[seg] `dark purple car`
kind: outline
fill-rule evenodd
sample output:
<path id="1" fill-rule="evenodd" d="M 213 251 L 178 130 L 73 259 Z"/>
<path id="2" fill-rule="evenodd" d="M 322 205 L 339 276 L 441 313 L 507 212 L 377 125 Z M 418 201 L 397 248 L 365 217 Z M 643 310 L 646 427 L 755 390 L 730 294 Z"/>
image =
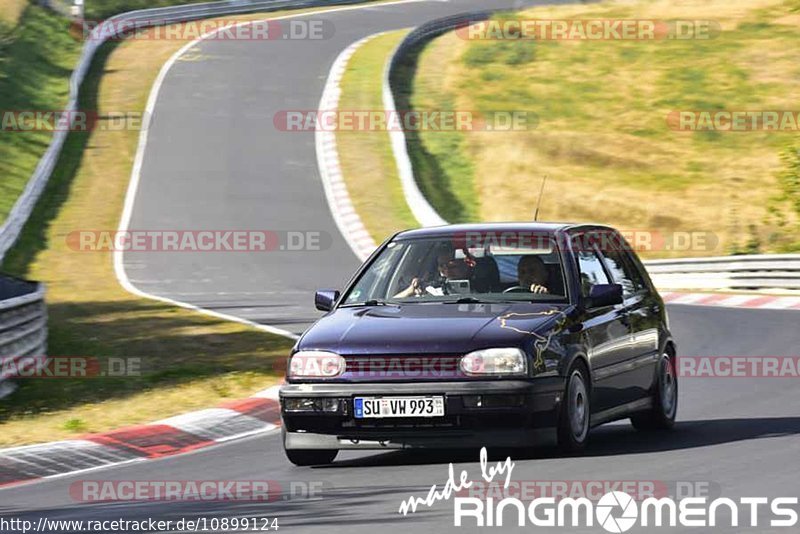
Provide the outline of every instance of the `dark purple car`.
<path id="1" fill-rule="evenodd" d="M 590 427 L 629 416 L 637 429 L 670 428 L 677 410 L 676 347 L 670 333 L 664 304 L 634 251 L 617 231 L 605 226 L 531 223 L 489 223 L 450 226 L 404 231 L 387 240 L 360 268 L 344 291 L 317 291 L 316 308 L 329 312 L 300 337 L 290 356 L 285 384 L 280 391 L 285 450 L 289 460 L 298 465 L 330 463 L 341 449 L 455 448 L 460 447 L 525 447 L 553 443 L 568 451 L 584 447 Z"/>

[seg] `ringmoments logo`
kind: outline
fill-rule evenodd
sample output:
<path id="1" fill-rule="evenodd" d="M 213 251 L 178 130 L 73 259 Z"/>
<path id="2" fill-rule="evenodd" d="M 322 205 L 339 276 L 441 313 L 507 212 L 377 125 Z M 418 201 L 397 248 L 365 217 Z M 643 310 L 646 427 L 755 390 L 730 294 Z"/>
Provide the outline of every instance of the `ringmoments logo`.
<path id="1" fill-rule="evenodd" d="M 598 523 L 607 531 L 615 533 L 625 532 L 634 526 L 638 516 L 638 512 L 634 499 L 628 494 L 624 492 L 614 491 L 604 495 L 597 504 L 596 511 Z M 614 513 L 615 509 L 621 509 L 621 514 L 617 516 Z"/>
<path id="2" fill-rule="evenodd" d="M 678 500 L 671 498 L 648 498 L 638 503 L 629 493 L 613 491 L 604 495 L 595 503 L 586 498 L 568 498 L 557 500 L 551 497 L 538 498 L 526 503 L 519 499 L 511 497 L 496 501 L 490 497 L 485 500 L 457 497 L 454 501 L 454 526 L 497 527 L 501 526 L 572 527 L 591 527 L 597 525 L 609 532 L 618 533 L 626 532 L 636 525 L 644 527 L 716 527 L 796 527 L 798 523 L 798 497 L 786 497 L 771 499 L 759 497 L 746 497 L 736 500 L 722 497 L 711 500 L 705 497 L 691 497 Z"/>
<path id="3" fill-rule="evenodd" d="M 441 488 L 434 484 L 425 497 L 409 497 L 401 503 L 398 512 L 404 515 L 417 512 L 420 507 L 432 507 L 439 501 L 453 500 L 454 526 L 483 527 L 520 526 L 549 527 L 589 527 L 600 526 L 603 530 L 616 534 L 626 532 L 638 525 L 644 527 L 703 527 L 798 528 L 798 497 L 745 497 L 734 499 L 723 497 L 694 496 L 682 498 L 661 497 L 655 496 L 638 501 L 627 492 L 614 490 L 606 492 L 596 502 L 584 497 L 557 498 L 549 496 L 523 500 L 513 496 L 499 498 L 462 496 L 476 481 L 470 479 L 467 470 L 461 470 L 457 477 L 452 462 L 448 467 L 448 478 Z M 510 457 L 492 466 L 488 465 L 486 447 L 480 451 L 480 468 L 482 480 L 490 484 L 497 478 L 503 481 L 503 487 L 506 491 L 512 483 L 511 477 L 515 464 Z"/>

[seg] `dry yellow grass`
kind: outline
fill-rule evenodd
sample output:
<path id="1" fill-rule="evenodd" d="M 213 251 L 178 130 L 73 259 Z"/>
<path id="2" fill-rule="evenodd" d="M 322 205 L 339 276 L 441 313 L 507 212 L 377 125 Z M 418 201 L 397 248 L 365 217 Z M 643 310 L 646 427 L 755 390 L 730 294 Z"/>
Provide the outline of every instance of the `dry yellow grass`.
<path id="1" fill-rule="evenodd" d="M 28 0 L 0 0 L 0 20 L 1 20 L 11 25 L 15 25 L 25 7 L 29 4 Z"/>
<path id="2" fill-rule="evenodd" d="M 743 250 L 778 251 L 800 247 L 797 236 L 800 220 L 787 190 L 778 177 L 783 168 L 779 154 L 797 145 L 797 133 L 688 133 L 669 130 L 665 118 L 670 111 L 690 109 L 797 110 L 800 93 L 796 80 L 800 72 L 800 21 L 795 4 L 781 0 L 692 0 L 670 1 L 615 0 L 594 4 L 535 8 L 518 15 L 523 18 L 556 19 L 612 18 L 713 20 L 724 30 L 719 38 L 708 41 L 468 42 L 451 33 L 436 40 L 422 53 L 411 100 L 415 108 L 434 108 L 444 103 L 458 110 L 522 109 L 535 111 L 541 119 L 537 129 L 526 132 L 477 132 L 463 135 L 461 150 L 454 155 L 451 144 L 442 144 L 440 133 L 422 133 L 423 147 L 442 163 L 444 182 L 467 184 L 467 196 L 480 208 L 476 220 L 530 220 L 543 174 L 550 176 L 539 218 L 550 220 L 606 222 L 627 230 L 712 231 L 721 238 L 713 250 L 658 251 L 650 256 L 707 255 Z M 468 161 L 468 167 L 451 168 L 447 161 Z M 530 47 L 522 61 L 519 47 Z"/>

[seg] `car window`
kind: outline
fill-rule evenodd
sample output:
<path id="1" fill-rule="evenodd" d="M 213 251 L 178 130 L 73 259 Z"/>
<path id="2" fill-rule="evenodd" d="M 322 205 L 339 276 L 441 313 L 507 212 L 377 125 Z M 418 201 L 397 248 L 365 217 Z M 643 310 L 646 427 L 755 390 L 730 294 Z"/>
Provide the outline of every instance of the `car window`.
<path id="1" fill-rule="evenodd" d="M 626 297 L 634 294 L 640 291 L 646 287 L 640 274 L 633 264 L 628 252 L 624 250 L 604 250 L 603 254 L 607 267 L 610 272 L 615 283 L 620 284 Z"/>
<path id="2" fill-rule="evenodd" d="M 500 275 L 500 282 L 507 287 L 516 286 L 520 284 L 518 273 L 520 261 L 526 256 L 520 255 L 518 256 L 494 256 Z M 551 292 L 565 295 L 566 291 L 564 283 L 564 277 L 561 267 L 561 263 L 556 252 L 546 255 L 539 255 L 543 262 L 547 270 L 548 276 L 548 284 L 550 285 Z"/>
<path id="3" fill-rule="evenodd" d="M 465 299 L 482 302 L 536 301 L 567 302 L 561 257 L 551 236 L 508 233 L 500 240 L 480 235 L 472 237 L 468 240 L 457 235 L 453 236 L 399 239 L 388 244 L 346 292 L 342 301 L 344 306 L 359 306 L 369 302 L 407 304 L 441 302 L 454 302 Z"/>
<path id="4" fill-rule="evenodd" d="M 401 248 L 394 248 L 389 250 L 375 261 L 369 270 L 365 272 L 360 281 L 360 287 L 351 292 L 348 297 L 348 300 L 355 301 L 362 299 L 367 294 L 374 294 L 387 291 L 387 287 L 398 284 L 397 279 L 398 273 L 393 269 L 407 251 Z"/>
<path id="5" fill-rule="evenodd" d="M 600 284 L 609 284 L 610 282 L 599 257 L 595 251 L 587 251 L 581 250 L 577 252 L 578 264 L 581 282 L 581 289 L 584 297 L 588 297 L 592 286 Z"/>
<path id="6" fill-rule="evenodd" d="M 508 285 L 516 285 L 518 279 L 517 272 L 517 268 L 520 257 L 518 256 L 500 256 L 495 258 L 498 267 L 501 283 Z"/>
<path id="7" fill-rule="evenodd" d="M 633 250 L 629 249 L 624 255 L 628 265 L 630 266 L 630 271 L 631 277 L 637 290 L 637 291 L 645 289 L 649 291 L 649 287 L 646 281 L 643 271 L 644 268 L 640 261 Z"/>

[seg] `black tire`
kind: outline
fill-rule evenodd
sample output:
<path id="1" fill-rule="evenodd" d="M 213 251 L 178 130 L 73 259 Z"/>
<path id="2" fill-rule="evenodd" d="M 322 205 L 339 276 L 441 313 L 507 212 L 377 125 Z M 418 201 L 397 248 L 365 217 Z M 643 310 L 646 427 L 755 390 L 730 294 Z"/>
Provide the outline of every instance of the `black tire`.
<path id="1" fill-rule="evenodd" d="M 666 352 L 660 358 L 656 368 L 655 387 L 653 394 L 654 400 L 652 408 L 646 411 L 633 415 L 630 419 L 633 426 L 640 431 L 669 430 L 674 426 L 678 403 L 678 384 L 675 365 L 675 358 Z"/>
<path id="2" fill-rule="evenodd" d="M 322 449 L 318 450 L 312 449 L 307 450 L 301 449 L 285 449 L 285 453 L 290 462 L 298 466 L 308 466 L 329 464 L 333 462 L 338 453 L 338 450 L 334 450 Z"/>
<path id="3" fill-rule="evenodd" d="M 587 367 L 580 361 L 573 366 L 567 376 L 565 391 L 559 416 L 557 433 L 559 449 L 564 452 L 576 452 L 584 449 L 587 441 L 590 427 L 591 408 L 590 401 L 590 392 Z"/>

